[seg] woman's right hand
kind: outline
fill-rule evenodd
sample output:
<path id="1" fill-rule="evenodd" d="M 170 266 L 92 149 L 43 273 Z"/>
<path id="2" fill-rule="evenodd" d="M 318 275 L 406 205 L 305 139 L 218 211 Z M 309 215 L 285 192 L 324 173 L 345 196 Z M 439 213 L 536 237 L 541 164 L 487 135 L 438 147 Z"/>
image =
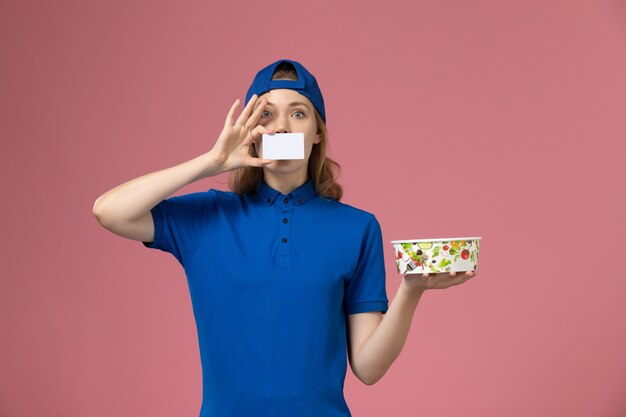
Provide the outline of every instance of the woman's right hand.
<path id="1" fill-rule="evenodd" d="M 258 97 L 255 93 L 233 125 L 233 119 L 234 113 L 239 104 L 239 98 L 233 104 L 226 118 L 224 128 L 210 152 L 214 157 L 215 163 L 221 172 L 225 172 L 247 166 L 261 167 L 274 161 L 269 159 L 255 158 L 249 154 L 249 146 L 253 146 L 254 141 L 264 133 L 268 134 L 272 134 L 273 130 L 268 129 L 261 125 L 256 125 L 264 109 L 265 104 L 267 100 L 264 96 L 254 112 L 251 114 Z"/>

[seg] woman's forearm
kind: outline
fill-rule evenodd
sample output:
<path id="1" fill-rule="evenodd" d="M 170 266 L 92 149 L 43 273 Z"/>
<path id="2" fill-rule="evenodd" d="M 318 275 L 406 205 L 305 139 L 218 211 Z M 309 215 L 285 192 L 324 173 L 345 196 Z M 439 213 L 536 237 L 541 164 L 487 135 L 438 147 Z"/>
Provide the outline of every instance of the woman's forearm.
<path id="1" fill-rule="evenodd" d="M 133 221 L 143 216 L 162 200 L 166 198 L 184 186 L 197 180 L 219 174 L 220 169 L 212 152 L 207 152 L 189 161 L 161 170 L 144 175 L 117 186 L 106 192 L 96 199 L 92 210 L 100 223 Z"/>
<path id="2" fill-rule="evenodd" d="M 363 344 L 359 352 L 359 360 L 361 372 L 368 384 L 373 384 L 381 378 L 399 355 L 405 343 L 416 307 L 424 291 L 410 288 L 402 281 L 396 294 L 382 320 L 374 332 Z"/>

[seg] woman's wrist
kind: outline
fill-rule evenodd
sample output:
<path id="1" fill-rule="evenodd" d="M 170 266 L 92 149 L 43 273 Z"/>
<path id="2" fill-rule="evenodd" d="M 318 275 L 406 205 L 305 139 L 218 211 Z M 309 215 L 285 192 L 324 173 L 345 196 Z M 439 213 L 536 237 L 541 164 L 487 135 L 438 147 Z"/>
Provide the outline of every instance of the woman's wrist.
<path id="1" fill-rule="evenodd" d="M 403 278 L 400 285 L 399 291 L 401 291 L 411 296 L 421 296 L 426 289 L 426 288 L 420 285 L 414 285 L 409 282 L 404 276 Z"/>
<path id="2" fill-rule="evenodd" d="M 219 162 L 219 158 L 211 151 L 209 151 L 196 158 L 197 161 L 200 165 L 200 170 L 199 179 L 207 178 L 218 175 L 225 171 L 223 171 L 222 166 Z"/>

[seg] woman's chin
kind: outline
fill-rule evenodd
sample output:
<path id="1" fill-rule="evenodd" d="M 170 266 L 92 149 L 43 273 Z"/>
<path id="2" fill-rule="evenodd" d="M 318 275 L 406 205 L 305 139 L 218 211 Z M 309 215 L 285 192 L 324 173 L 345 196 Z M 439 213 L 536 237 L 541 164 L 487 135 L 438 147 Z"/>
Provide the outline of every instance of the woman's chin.
<path id="1" fill-rule="evenodd" d="M 270 163 L 265 166 L 276 168 L 286 166 L 292 161 L 290 160 L 272 160 L 274 161 Z"/>
<path id="2" fill-rule="evenodd" d="M 297 160 L 291 160 L 288 159 L 284 160 L 274 160 L 270 163 L 265 165 L 264 167 L 272 171 L 279 171 L 284 173 L 294 171 L 299 169 L 299 165 L 297 164 Z"/>

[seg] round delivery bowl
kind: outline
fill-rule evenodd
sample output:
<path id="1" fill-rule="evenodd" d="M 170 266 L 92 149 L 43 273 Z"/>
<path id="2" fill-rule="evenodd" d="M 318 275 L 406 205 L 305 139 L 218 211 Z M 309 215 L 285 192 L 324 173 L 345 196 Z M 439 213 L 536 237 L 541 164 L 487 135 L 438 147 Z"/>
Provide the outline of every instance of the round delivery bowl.
<path id="1" fill-rule="evenodd" d="M 477 271 L 479 250 L 481 237 L 458 237 L 454 238 L 419 239 L 399 240 L 390 241 L 394 247 L 394 255 L 398 273 L 402 274 L 421 273 L 431 273 Z"/>

